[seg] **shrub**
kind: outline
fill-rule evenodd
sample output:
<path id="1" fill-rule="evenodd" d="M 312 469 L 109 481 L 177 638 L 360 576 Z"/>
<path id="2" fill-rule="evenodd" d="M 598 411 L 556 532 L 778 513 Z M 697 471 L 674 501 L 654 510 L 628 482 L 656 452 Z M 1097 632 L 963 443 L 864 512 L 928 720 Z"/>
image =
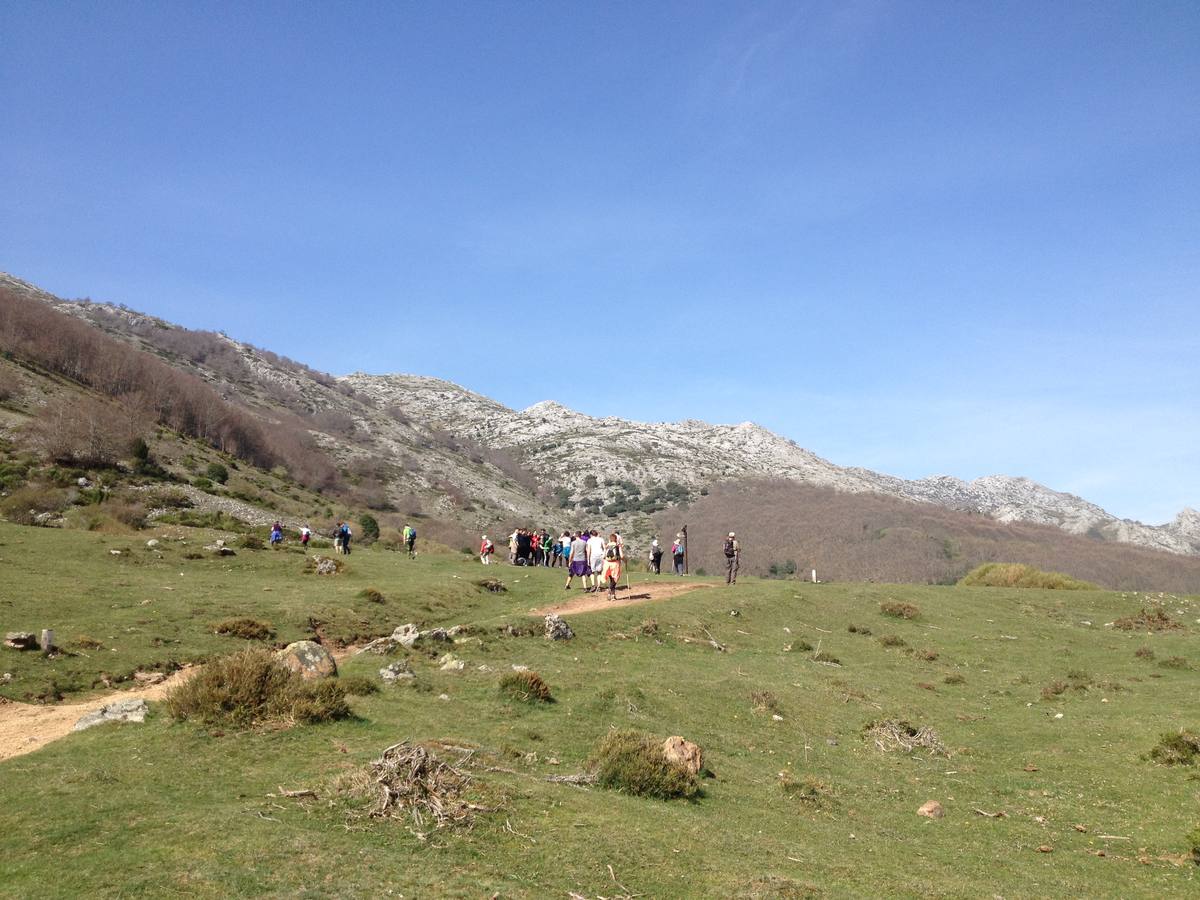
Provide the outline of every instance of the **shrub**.
<path id="1" fill-rule="evenodd" d="M 359 596 L 370 602 L 381 604 L 385 602 L 386 599 L 384 594 L 376 588 L 372 587 L 368 587 L 360 592 Z"/>
<path id="2" fill-rule="evenodd" d="M 1143 645 L 1136 650 L 1134 656 L 1140 659 L 1151 660 L 1155 659 L 1155 653 L 1150 647 Z"/>
<path id="3" fill-rule="evenodd" d="M 380 539 L 380 527 L 378 521 L 372 516 L 367 514 L 360 517 L 359 521 L 361 528 L 360 540 L 365 545 L 373 543 Z"/>
<path id="4" fill-rule="evenodd" d="M 1159 662 L 1159 667 L 1180 670 L 1190 670 L 1192 667 L 1190 663 L 1186 658 L 1179 656 L 1173 656 Z"/>
<path id="5" fill-rule="evenodd" d="M 959 585 L 1016 588 L 1059 589 L 1064 590 L 1098 590 L 1097 586 L 1091 583 L 1076 579 L 1062 573 L 1042 571 L 1026 564 L 996 563 L 986 563 L 975 568 L 959 581 Z"/>
<path id="6" fill-rule="evenodd" d="M 236 617 L 223 620 L 214 627 L 215 633 L 250 640 L 265 640 L 270 638 L 275 634 L 269 623 L 249 617 Z"/>
<path id="7" fill-rule="evenodd" d="M 952 673 L 945 676 L 942 683 L 949 685 L 955 685 L 964 684 L 966 681 L 965 676 L 959 673 Z"/>
<path id="8" fill-rule="evenodd" d="M 880 610 L 882 614 L 897 618 L 909 620 L 915 618 L 919 613 L 919 609 L 915 605 L 892 600 L 881 602 L 880 606 Z"/>
<path id="9" fill-rule="evenodd" d="M 1114 627 L 1125 631 L 1142 630 L 1157 632 L 1178 629 L 1182 627 L 1180 623 L 1166 615 L 1161 606 L 1156 606 L 1150 609 L 1143 608 L 1135 615 L 1120 618 L 1114 621 Z"/>
<path id="10" fill-rule="evenodd" d="M 857 634 L 864 636 L 870 636 L 872 633 L 868 627 L 859 625 L 852 624 L 847 627 L 848 633 Z"/>
<path id="11" fill-rule="evenodd" d="M 194 507 L 193 501 L 181 490 L 168 488 L 159 488 L 145 492 L 144 496 L 146 503 L 151 507 L 157 509 L 185 509 Z"/>
<path id="12" fill-rule="evenodd" d="M 753 690 L 750 695 L 753 711 L 758 712 L 777 712 L 779 708 L 778 698 L 770 690 Z"/>
<path id="13" fill-rule="evenodd" d="M 1156 745 L 1149 751 L 1148 758 L 1163 765 L 1193 765 L 1200 754 L 1200 735 L 1182 728 L 1179 732 L 1163 734 Z"/>
<path id="14" fill-rule="evenodd" d="M 169 692 L 165 700 L 167 711 L 174 719 L 211 725 L 222 724 L 247 727 L 253 725 L 311 723 L 344 718 L 350 715 L 343 688 L 333 680 L 306 682 L 276 659 L 271 652 L 261 649 L 248 649 L 239 653 L 212 661 L 189 679 Z"/>
<path id="15" fill-rule="evenodd" d="M 240 536 L 237 542 L 237 546 L 243 549 L 252 550 L 263 550 L 265 545 L 262 538 L 257 535 L 248 533 Z"/>
<path id="16" fill-rule="evenodd" d="M 115 500 L 104 503 L 103 511 L 112 518 L 131 528 L 138 529 L 145 527 L 148 511 L 145 505 L 139 502 L 124 500 Z"/>
<path id="17" fill-rule="evenodd" d="M 885 647 L 902 647 L 907 646 L 907 641 L 896 635 L 884 635 L 879 640 L 880 644 Z"/>
<path id="18" fill-rule="evenodd" d="M 213 489 L 213 484 L 211 480 L 205 476 L 198 476 L 191 481 L 193 486 L 205 492 L 211 492 Z"/>
<path id="19" fill-rule="evenodd" d="M 369 677 L 360 675 L 351 675 L 349 676 L 339 676 L 338 681 L 346 695 L 363 696 L 376 693 L 380 690 L 378 683 Z"/>
<path id="20" fill-rule="evenodd" d="M 46 459 L 59 464 L 89 467 L 113 467 L 128 452 L 141 429 L 136 417 L 125 407 L 84 395 L 63 395 L 49 401 L 28 428 L 31 441 Z"/>
<path id="21" fill-rule="evenodd" d="M 1042 698 L 1046 700 L 1050 700 L 1060 696 L 1068 690 L 1069 686 L 1067 682 L 1060 680 L 1056 680 L 1047 684 L 1042 688 L 1041 693 Z"/>
<path id="22" fill-rule="evenodd" d="M 229 476 L 228 469 L 223 464 L 216 462 L 212 462 L 206 467 L 205 474 L 208 479 L 212 482 L 223 485 L 227 483 Z"/>
<path id="23" fill-rule="evenodd" d="M 650 735 L 633 730 L 612 730 L 600 739 L 591 758 L 590 763 L 601 786 L 633 795 L 660 799 L 693 798 L 699 794 L 700 788 L 696 777 L 684 768 L 667 759 L 660 741 Z"/>
<path id="24" fill-rule="evenodd" d="M 37 517 L 42 514 L 60 512 L 68 506 L 66 493 L 59 489 L 42 485 L 28 485 L 14 491 L 0 502 L 0 514 L 13 523 L 24 525 L 34 525 Z"/>
<path id="25" fill-rule="evenodd" d="M 1200 865 L 1200 825 L 1198 825 L 1185 836 L 1185 842 L 1192 859 L 1195 864 Z"/>
<path id="26" fill-rule="evenodd" d="M 915 655 L 920 659 L 926 661 L 934 661 L 938 659 L 939 654 L 936 650 L 929 648 L 925 648 L 915 651 Z"/>
<path id="27" fill-rule="evenodd" d="M 504 674 L 501 678 L 499 684 L 499 689 L 502 694 L 515 701 L 527 703 L 546 703 L 553 702 L 550 690 L 538 673 L 531 671 L 515 671 Z"/>

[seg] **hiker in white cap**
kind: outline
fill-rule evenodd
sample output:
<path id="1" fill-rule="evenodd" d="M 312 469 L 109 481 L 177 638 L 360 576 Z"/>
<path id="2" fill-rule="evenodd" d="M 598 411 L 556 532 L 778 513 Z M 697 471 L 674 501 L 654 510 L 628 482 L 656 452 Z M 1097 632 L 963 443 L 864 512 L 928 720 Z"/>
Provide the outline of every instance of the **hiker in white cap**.
<path id="1" fill-rule="evenodd" d="M 727 575 L 727 584 L 732 584 L 736 583 L 737 572 L 740 566 L 740 545 L 736 538 L 735 533 L 731 531 L 724 543 L 724 555 L 726 559 Z"/>
<path id="2" fill-rule="evenodd" d="M 494 544 L 485 533 L 482 537 L 480 548 L 480 556 L 482 564 L 489 565 L 491 556 L 495 549 Z"/>

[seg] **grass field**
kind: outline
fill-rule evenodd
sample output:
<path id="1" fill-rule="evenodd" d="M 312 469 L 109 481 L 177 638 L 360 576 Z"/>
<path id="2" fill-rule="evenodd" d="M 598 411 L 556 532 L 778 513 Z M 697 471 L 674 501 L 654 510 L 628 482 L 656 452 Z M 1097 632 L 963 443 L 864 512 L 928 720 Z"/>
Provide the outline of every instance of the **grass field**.
<path id="1" fill-rule="evenodd" d="M 0 525 L 0 630 L 52 628 L 73 655 L 52 659 L 0 650 L 0 670 L 14 676 L 0 690 L 12 699 L 85 692 L 144 668 L 161 668 L 232 651 L 248 642 L 213 633 L 212 623 L 239 614 L 268 621 L 282 643 L 319 631 L 328 642 L 381 635 L 402 624 L 475 626 L 454 652 L 468 662 L 463 673 L 443 672 L 428 654 L 410 652 L 416 681 L 352 700 L 353 720 L 280 731 L 225 733 L 172 722 L 157 703 L 143 725 L 104 725 L 0 764 L 0 894 L 6 896 L 181 895 L 609 897 L 988 896 L 1188 897 L 1200 894 L 1200 868 L 1187 861 L 1185 835 L 1200 822 L 1200 781 L 1193 766 L 1164 767 L 1143 758 L 1163 732 L 1200 728 L 1199 599 L 1162 596 L 1163 610 L 1185 627 L 1153 635 L 1106 626 L 1152 602 L 1147 597 L 1100 592 L 754 581 L 689 593 L 661 602 L 566 618 L 577 634 L 569 643 L 502 635 L 500 625 L 529 623 L 529 609 L 564 598 L 559 573 L 480 566 L 463 555 L 406 556 L 359 549 L 338 577 L 306 575 L 301 554 L 243 550 L 235 557 L 190 559 L 213 535 L 172 528 L 155 554 L 145 539 Z M 329 789 L 336 776 L 402 739 L 477 749 L 469 767 L 484 811 L 471 829 L 437 832 L 423 842 L 400 822 L 358 819 Z M 661 801 L 543 781 L 545 775 L 581 772 L 596 741 L 613 726 L 684 736 L 702 745 L 712 775 L 697 801 Z M 865 724 L 889 717 L 937 730 L 950 756 L 882 752 L 861 735 Z M 502 697 L 497 680 L 516 663 L 540 672 L 558 702 L 528 706 Z M 388 658 L 362 654 L 343 664 L 343 675 L 373 675 Z M 934 798 L 946 808 L 940 821 L 917 817 L 916 808 Z M 916 606 L 910 620 L 881 613 L 884 602 Z M 314 789 L 317 800 L 276 797 L 279 787 Z M 473 583 L 486 576 L 503 579 L 507 592 L 492 594 Z M 383 592 L 383 604 L 361 596 L 368 586 Z"/>

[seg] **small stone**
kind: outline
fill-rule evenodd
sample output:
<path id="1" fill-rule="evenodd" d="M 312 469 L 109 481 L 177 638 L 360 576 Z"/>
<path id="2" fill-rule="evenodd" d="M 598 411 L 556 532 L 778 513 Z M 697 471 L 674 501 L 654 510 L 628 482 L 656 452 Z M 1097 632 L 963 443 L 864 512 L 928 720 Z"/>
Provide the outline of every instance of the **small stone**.
<path id="1" fill-rule="evenodd" d="M 449 653 L 445 653 L 439 660 L 439 666 L 442 671 L 462 671 L 465 667 L 465 661 L 462 660 Z"/>
<path id="2" fill-rule="evenodd" d="M 784 721 L 784 717 L 778 714 L 773 714 L 771 718 L 775 721 Z"/>
<path id="3" fill-rule="evenodd" d="M 833 738 L 827 738 L 826 741 L 827 745 L 835 747 L 838 746 L 838 741 Z"/>
<path id="4" fill-rule="evenodd" d="M 1059 720 L 1063 718 L 1064 718 L 1064 714 L 1060 712 L 1060 713 L 1055 714 L 1054 719 Z"/>
<path id="5" fill-rule="evenodd" d="M 110 549 L 109 554 L 115 556 L 122 556 L 122 551 L 118 549 Z"/>
<path id="6" fill-rule="evenodd" d="M 159 540 L 155 539 L 151 539 L 146 542 L 146 547 L 149 549 L 153 549 L 159 546 Z"/>
<path id="7" fill-rule="evenodd" d="M 448 701 L 450 700 L 450 696 L 444 693 L 439 695 L 438 699 L 444 701 Z"/>
<path id="8" fill-rule="evenodd" d="M 702 751 L 700 747 L 680 736 L 671 736 L 664 741 L 663 752 L 669 761 L 681 766 L 694 775 L 699 773 L 702 767 Z"/>
<path id="9" fill-rule="evenodd" d="M 1044 844 L 1037 847 L 1037 852 L 1042 853 L 1049 853 L 1053 852 L 1053 848 L 1049 845 Z"/>
<path id="10" fill-rule="evenodd" d="M 167 676 L 164 672 L 151 672 L 137 671 L 132 674 L 135 681 L 142 686 L 149 686 L 161 683 L 166 680 Z"/>
<path id="11" fill-rule="evenodd" d="M 145 700 L 131 698 L 117 701 L 85 715 L 78 720 L 73 727 L 73 731 L 81 731 L 108 721 L 143 722 L 148 708 Z"/>
<path id="12" fill-rule="evenodd" d="M 930 800 L 921 806 L 917 811 L 917 815 L 933 819 L 938 819 L 943 818 L 945 814 L 942 806 L 937 800 Z"/>
<path id="13" fill-rule="evenodd" d="M 1082 824 L 1075 824 L 1072 826 L 1075 831 L 1082 833 L 1086 833 L 1088 830 L 1087 826 Z"/>
<path id="14" fill-rule="evenodd" d="M 383 681 L 390 683 L 394 683 L 398 681 L 409 680 L 416 678 L 407 659 L 396 661 L 379 669 L 379 674 Z"/>
<path id="15" fill-rule="evenodd" d="M 529 667 L 525 665 L 515 664 L 511 665 L 512 670 L 518 672 L 522 672 L 529 671 Z"/>

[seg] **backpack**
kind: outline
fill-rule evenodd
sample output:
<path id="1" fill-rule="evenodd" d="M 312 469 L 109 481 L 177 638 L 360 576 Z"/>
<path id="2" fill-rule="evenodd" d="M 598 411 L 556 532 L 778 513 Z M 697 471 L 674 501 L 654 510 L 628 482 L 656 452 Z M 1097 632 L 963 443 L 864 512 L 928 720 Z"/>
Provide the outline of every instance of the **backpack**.
<path id="1" fill-rule="evenodd" d="M 726 539 L 724 546 L 724 554 L 726 558 L 732 558 L 736 555 L 735 550 L 735 540 L 730 538 L 731 539 Z"/>
<path id="2" fill-rule="evenodd" d="M 608 547 L 605 555 L 607 560 L 614 561 L 618 561 L 620 558 L 620 549 L 619 545 L 613 544 Z"/>
<path id="3" fill-rule="evenodd" d="M 408 533 L 408 539 L 407 537 L 408 542 L 414 541 L 417 535 L 416 530 L 411 528 Z"/>

